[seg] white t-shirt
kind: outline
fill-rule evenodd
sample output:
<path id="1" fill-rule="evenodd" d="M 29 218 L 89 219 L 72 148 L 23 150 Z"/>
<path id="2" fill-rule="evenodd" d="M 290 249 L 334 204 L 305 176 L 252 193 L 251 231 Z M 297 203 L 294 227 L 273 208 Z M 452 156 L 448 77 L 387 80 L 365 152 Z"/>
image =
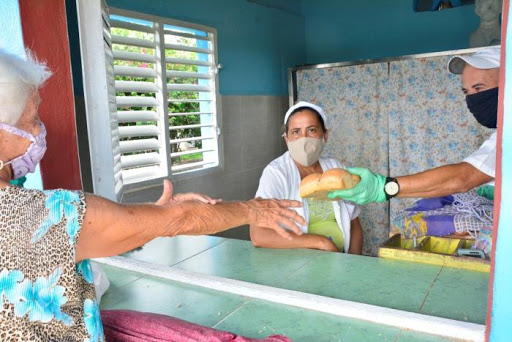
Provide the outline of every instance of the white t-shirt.
<path id="1" fill-rule="evenodd" d="M 309 212 L 307 203 L 302 200 L 299 195 L 299 187 L 301 180 L 299 171 L 288 151 L 281 156 L 271 162 L 263 171 L 257 192 L 255 197 L 296 200 L 304 203 L 302 208 L 294 208 L 299 215 L 303 216 L 306 222 L 309 222 Z M 341 201 L 332 201 L 335 217 L 339 227 L 342 231 L 344 236 L 344 251 L 348 252 L 350 243 L 350 221 L 358 217 L 361 209 L 356 205 Z M 334 168 L 344 168 L 344 166 L 335 159 L 327 158 L 320 158 L 320 163 L 323 171 Z M 308 229 L 307 225 L 301 227 L 302 232 L 307 233 Z"/>
<path id="2" fill-rule="evenodd" d="M 470 164 L 476 168 L 483 173 L 495 178 L 496 158 L 496 141 L 497 133 L 495 132 L 483 143 L 479 149 L 463 160 L 465 162 Z M 494 186 L 495 185 L 494 180 L 487 184 Z"/>

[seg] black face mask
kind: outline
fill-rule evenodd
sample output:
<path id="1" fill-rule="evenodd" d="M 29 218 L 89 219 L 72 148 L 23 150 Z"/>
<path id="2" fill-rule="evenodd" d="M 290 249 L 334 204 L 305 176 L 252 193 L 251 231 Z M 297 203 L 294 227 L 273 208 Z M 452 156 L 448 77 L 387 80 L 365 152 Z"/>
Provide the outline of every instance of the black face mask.
<path id="1" fill-rule="evenodd" d="M 467 106 L 469 110 L 474 116 L 477 121 L 482 125 L 489 128 L 496 128 L 497 126 L 498 91 L 500 88 L 496 87 L 481 92 L 466 96 L 466 100 Z"/>

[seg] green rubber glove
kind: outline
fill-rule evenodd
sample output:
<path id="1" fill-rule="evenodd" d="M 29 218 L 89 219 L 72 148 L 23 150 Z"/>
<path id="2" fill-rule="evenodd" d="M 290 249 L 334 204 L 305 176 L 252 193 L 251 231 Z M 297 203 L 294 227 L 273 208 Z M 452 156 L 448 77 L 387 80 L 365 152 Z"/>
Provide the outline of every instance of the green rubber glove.
<path id="1" fill-rule="evenodd" d="M 332 191 L 328 193 L 328 198 L 333 199 L 341 199 L 361 205 L 376 202 L 386 202 L 386 195 L 384 191 L 384 188 L 386 177 L 380 174 L 375 174 L 366 168 L 354 167 L 356 168 L 347 168 L 347 171 L 352 174 L 360 176 L 361 180 L 355 187 L 349 189 Z"/>
<path id="2" fill-rule="evenodd" d="M 477 191 L 477 194 L 488 199 L 493 200 L 494 200 L 494 186 L 488 185 L 483 185 L 485 186 L 481 186 Z"/>

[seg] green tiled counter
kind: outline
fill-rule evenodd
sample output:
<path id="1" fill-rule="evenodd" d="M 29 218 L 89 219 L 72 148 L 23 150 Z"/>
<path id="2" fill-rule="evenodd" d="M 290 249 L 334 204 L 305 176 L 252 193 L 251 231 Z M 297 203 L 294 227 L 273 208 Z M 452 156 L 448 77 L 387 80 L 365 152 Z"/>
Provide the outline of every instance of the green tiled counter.
<path id="1" fill-rule="evenodd" d="M 198 287 L 190 286 L 162 279 L 146 276 L 132 272 L 121 270 L 131 277 L 132 281 L 117 289 L 108 291 L 101 299 L 101 309 L 128 309 L 146 312 L 150 312 L 172 316 L 199 324 L 209 326 L 214 325 L 244 304 L 249 299 L 243 297 L 210 290 Z M 119 283 L 124 277 L 115 267 L 102 266 L 112 282 Z M 113 277 L 111 271 L 116 272 Z M 142 277 L 135 278 L 137 275 Z"/>
<path id="2" fill-rule="evenodd" d="M 232 240 L 206 236 L 155 239 L 141 249 L 125 254 L 130 258 L 194 272 L 335 298 L 463 321 L 484 324 L 486 306 L 488 274 L 406 262 L 309 250 L 275 250 L 254 248 L 248 241 Z M 130 309 L 160 313 L 252 337 L 261 337 L 281 332 L 296 341 L 311 341 L 311 336 L 315 336 L 315 341 L 441 341 L 445 339 L 415 332 L 249 298 L 179 283 L 111 267 L 103 266 L 111 282 L 111 287 L 102 300 L 102 309 Z"/>
<path id="3" fill-rule="evenodd" d="M 296 342 L 377 341 L 415 341 L 422 342 L 453 341 L 439 337 L 415 333 L 405 330 L 331 315 L 239 296 L 178 283 L 107 266 L 102 266 L 114 286 L 102 298 L 101 309 L 124 309 L 163 314 L 175 317 L 199 324 L 255 338 L 261 338 L 275 334 L 284 334 Z"/>
<path id="4" fill-rule="evenodd" d="M 293 249 L 289 250 L 275 249 L 264 249 L 254 248 L 250 242 L 246 241 L 230 239 L 208 250 L 189 259 L 183 261 L 174 267 L 200 273 L 244 281 L 258 284 L 276 286 L 297 271 L 304 267 L 310 262 L 323 254 L 322 252 L 316 250 L 304 249 Z"/>

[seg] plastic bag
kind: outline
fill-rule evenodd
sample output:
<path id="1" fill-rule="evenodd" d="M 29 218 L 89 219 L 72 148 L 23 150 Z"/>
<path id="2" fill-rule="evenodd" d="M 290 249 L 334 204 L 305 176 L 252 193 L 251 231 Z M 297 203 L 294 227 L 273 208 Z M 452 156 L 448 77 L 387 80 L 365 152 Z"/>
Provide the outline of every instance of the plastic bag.
<path id="1" fill-rule="evenodd" d="M 109 279 L 108 278 L 103 270 L 100 266 L 93 262 L 91 265 L 93 274 L 95 291 L 98 303 L 100 303 L 101 299 L 103 295 L 108 289 L 110 285 Z"/>

